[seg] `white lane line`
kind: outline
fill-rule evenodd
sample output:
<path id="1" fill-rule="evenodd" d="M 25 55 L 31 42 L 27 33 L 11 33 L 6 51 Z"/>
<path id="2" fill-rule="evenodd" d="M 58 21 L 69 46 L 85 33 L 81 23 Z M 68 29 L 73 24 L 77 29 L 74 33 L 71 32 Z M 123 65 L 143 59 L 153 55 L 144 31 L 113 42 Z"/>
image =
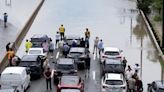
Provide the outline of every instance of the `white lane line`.
<path id="1" fill-rule="evenodd" d="M 95 53 L 93 59 L 96 60 L 96 55 Z"/>
<path id="2" fill-rule="evenodd" d="M 93 80 L 97 79 L 94 77 L 96 77 L 96 73 L 97 72 L 93 71 Z"/>
<path id="3" fill-rule="evenodd" d="M 57 51 L 56 58 L 57 60 L 58 58 L 60 53 L 58 52 Z"/>

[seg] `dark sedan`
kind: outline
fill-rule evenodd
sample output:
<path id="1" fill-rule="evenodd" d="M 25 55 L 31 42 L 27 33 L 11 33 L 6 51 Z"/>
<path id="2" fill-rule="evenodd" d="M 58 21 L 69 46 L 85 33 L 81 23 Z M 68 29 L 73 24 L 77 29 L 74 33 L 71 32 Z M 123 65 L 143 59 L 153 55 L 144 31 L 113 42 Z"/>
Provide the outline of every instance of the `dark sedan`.
<path id="1" fill-rule="evenodd" d="M 27 69 L 30 73 L 31 78 L 41 77 L 43 70 L 43 61 L 41 57 L 36 55 L 24 55 L 21 60 L 19 64 L 19 66 L 22 66 L 27 68 Z"/>
<path id="2" fill-rule="evenodd" d="M 42 47 L 42 43 L 46 41 L 49 43 L 50 42 L 50 38 L 46 35 L 42 34 L 36 34 L 31 37 L 32 47 Z"/>
<path id="3" fill-rule="evenodd" d="M 125 71 L 123 65 L 122 61 L 119 59 L 107 59 L 103 62 L 102 67 L 102 75 L 104 75 L 106 73 L 123 73 L 123 75 Z"/>
<path id="4" fill-rule="evenodd" d="M 54 75 L 55 74 L 58 76 L 62 76 L 64 74 L 76 74 L 77 73 L 77 69 L 76 64 L 75 64 L 73 59 L 67 58 L 60 58 L 57 60 L 57 64 L 56 62 L 54 69 L 55 67 L 54 71 Z"/>
<path id="5" fill-rule="evenodd" d="M 85 59 L 87 58 L 87 54 L 90 52 L 85 48 L 81 47 L 75 47 L 71 48 L 68 55 L 67 56 L 68 58 L 72 58 L 76 61 L 75 62 L 78 66 L 78 68 L 84 68 L 85 66 Z"/>
<path id="6" fill-rule="evenodd" d="M 77 46 L 80 46 L 80 43 L 81 37 L 77 35 L 66 35 L 65 38 L 65 42 L 68 43 L 69 46 L 72 46 L 73 40 L 76 40 L 77 44 Z"/>

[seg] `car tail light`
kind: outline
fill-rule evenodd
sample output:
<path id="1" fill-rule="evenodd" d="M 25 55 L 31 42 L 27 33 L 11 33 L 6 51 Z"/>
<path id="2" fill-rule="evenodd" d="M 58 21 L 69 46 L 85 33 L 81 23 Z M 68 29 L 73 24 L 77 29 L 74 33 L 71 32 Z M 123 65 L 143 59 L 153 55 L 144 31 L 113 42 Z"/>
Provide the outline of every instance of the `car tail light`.
<path id="1" fill-rule="evenodd" d="M 74 70 L 74 72 L 77 72 L 77 70 Z"/>
<path id="2" fill-rule="evenodd" d="M 102 88 L 108 88 L 106 86 L 102 86 Z"/>
<path id="3" fill-rule="evenodd" d="M 123 58 L 121 56 L 117 56 L 119 57 L 115 57 L 118 58 Z"/>
<path id="4" fill-rule="evenodd" d="M 102 56 L 102 58 L 107 58 L 107 56 Z"/>
<path id="5" fill-rule="evenodd" d="M 124 86 L 120 88 L 125 89 L 127 88 Z"/>

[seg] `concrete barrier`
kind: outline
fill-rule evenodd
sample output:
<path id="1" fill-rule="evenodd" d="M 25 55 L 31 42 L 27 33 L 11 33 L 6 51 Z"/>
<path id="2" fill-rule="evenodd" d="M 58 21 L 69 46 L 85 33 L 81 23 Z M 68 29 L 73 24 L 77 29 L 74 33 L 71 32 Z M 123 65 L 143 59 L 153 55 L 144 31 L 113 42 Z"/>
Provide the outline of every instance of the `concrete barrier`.
<path id="1" fill-rule="evenodd" d="M 17 52 L 17 48 L 19 47 L 24 38 L 26 34 L 30 28 L 36 16 L 39 11 L 45 0 L 41 0 L 41 1 L 36 8 L 30 17 L 26 22 L 25 24 L 19 32 L 15 40 L 14 41 L 14 45 L 13 43 L 11 47 L 14 49 L 15 53 Z M 7 59 L 7 54 L 6 54 L 0 63 L 0 72 L 4 71 L 3 70 L 9 63 Z"/>
<path id="2" fill-rule="evenodd" d="M 148 29 L 150 35 L 155 45 L 155 48 L 156 46 L 158 53 L 159 51 L 159 56 L 160 56 L 162 60 L 164 60 L 164 56 L 162 51 L 158 43 L 156 38 L 150 25 L 148 22 L 148 21 L 145 15 L 141 9 L 140 12 L 140 13 L 143 18 L 146 25 Z"/>

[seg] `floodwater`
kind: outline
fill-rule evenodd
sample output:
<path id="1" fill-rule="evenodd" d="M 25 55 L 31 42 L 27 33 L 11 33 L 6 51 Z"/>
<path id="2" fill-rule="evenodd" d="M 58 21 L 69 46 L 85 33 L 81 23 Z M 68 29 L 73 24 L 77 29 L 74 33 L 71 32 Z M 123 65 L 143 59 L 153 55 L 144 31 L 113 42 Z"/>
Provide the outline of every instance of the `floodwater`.
<path id="1" fill-rule="evenodd" d="M 92 53 L 93 47 L 93 39 L 97 36 L 104 41 L 104 46 L 118 47 L 123 50 L 123 52 L 128 61 L 128 65 L 132 67 L 137 63 L 140 65 L 141 69 L 139 73 L 140 77 L 143 81 L 144 85 L 144 92 L 146 92 L 147 84 L 155 80 L 159 80 L 163 77 L 161 73 L 162 70 L 161 65 L 162 62 L 159 57 L 158 53 L 153 44 L 150 38 L 143 20 L 139 14 L 138 10 L 136 8 L 136 0 L 45 0 L 45 2 L 33 24 L 25 38 L 22 43 L 17 54 L 21 56 L 25 53 L 25 49 L 24 42 L 25 44 L 25 39 L 29 39 L 33 34 L 46 34 L 51 37 L 55 42 L 55 35 L 59 28 L 62 23 L 66 29 L 66 34 L 70 35 L 74 34 L 77 35 L 84 36 L 85 28 L 89 28 L 91 33 L 90 44 L 90 49 Z"/>

